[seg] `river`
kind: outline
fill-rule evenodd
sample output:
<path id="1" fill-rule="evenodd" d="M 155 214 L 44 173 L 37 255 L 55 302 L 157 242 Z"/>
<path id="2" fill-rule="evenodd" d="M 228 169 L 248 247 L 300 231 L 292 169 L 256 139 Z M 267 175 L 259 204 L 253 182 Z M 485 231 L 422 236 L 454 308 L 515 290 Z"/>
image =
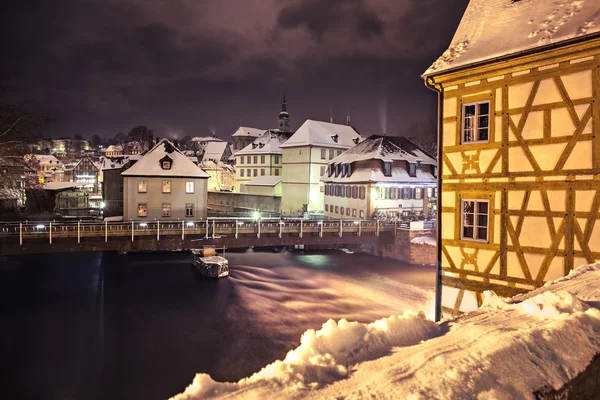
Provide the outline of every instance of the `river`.
<path id="1" fill-rule="evenodd" d="M 411 309 L 423 310 L 429 314 L 433 307 L 435 272 L 433 267 L 413 266 L 364 254 L 347 254 L 336 251 L 326 251 L 315 254 L 259 252 L 249 250 L 245 252 L 227 252 L 231 277 L 219 280 L 204 280 L 191 265 L 191 254 L 181 252 L 120 255 L 113 253 L 79 253 L 6 258 L 0 262 L 1 327 L 0 331 L 3 392 L 9 398 L 36 399 L 164 399 L 182 391 L 198 372 L 208 373 L 218 381 L 234 381 L 250 375 L 274 360 L 284 358 L 287 351 L 297 346 L 301 335 L 306 329 L 317 329 L 329 318 L 367 322 Z"/>

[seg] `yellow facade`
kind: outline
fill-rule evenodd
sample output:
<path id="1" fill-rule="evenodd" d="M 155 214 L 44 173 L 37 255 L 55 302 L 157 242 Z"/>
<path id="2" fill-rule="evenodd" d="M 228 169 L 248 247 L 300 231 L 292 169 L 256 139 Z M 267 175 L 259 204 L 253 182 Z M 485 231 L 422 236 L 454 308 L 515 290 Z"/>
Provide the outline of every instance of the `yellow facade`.
<path id="1" fill-rule="evenodd" d="M 254 154 L 252 155 L 236 155 L 236 192 L 240 192 L 242 186 L 257 176 L 282 176 L 282 154 Z"/>
<path id="2" fill-rule="evenodd" d="M 483 290 L 493 290 L 502 295 L 512 295 L 539 287 L 546 282 L 565 275 L 579 265 L 600 261 L 600 38 L 525 56 L 518 57 L 427 78 L 428 83 L 441 93 L 441 128 L 439 140 L 443 155 L 440 161 L 441 188 L 440 192 L 441 218 L 442 310 L 445 316 L 471 310 L 481 305 Z M 472 119 L 466 118 L 473 105 L 489 104 L 489 113 L 485 115 L 486 106 L 481 107 L 483 118 L 489 118 L 488 129 L 482 136 L 488 140 L 470 141 Z M 468 224 L 481 216 L 488 224 L 470 228 Z M 487 239 L 471 239 L 473 228 Z"/>

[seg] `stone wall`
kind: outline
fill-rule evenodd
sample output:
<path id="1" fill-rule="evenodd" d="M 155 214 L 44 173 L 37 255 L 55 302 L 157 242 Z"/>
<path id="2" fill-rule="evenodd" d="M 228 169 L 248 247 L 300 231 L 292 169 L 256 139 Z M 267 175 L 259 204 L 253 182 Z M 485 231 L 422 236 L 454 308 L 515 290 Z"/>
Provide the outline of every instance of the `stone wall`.
<path id="1" fill-rule="evenodd" d="M 391 258 L 407 262 L 412 264 L 429 265 L 435 265 L 437 257 L 437 247 L 426 244 L 414 244 L 410 241 L 417 237 L 426 236 L 435 238 L 435 230 L 420 230 L 398 229 L 394 245 L 383 246 L 381 250 L 381 256 Z"/>
<path id="2" fill-rule="evenodd" d="M 208 194 L 208 207 L 213 210 L 219 211 L 234 212 L 248 210 L 258 210 L 279 213 L 281 212 L 281 197 L 277 196 L 258 195 L 252 194 L 231 192 L 209 191 Z"/>

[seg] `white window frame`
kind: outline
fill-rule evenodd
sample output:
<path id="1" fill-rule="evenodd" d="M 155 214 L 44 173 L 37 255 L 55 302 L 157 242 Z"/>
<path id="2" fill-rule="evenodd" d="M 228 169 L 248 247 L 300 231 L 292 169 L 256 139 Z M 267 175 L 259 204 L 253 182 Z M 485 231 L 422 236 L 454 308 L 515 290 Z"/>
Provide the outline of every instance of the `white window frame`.
<path id="1" fill-rule="evenodd" d="M 193 194 L 195 189 L 195 182 L 193 181 L 186 181 L 186 194 Z M 191 191 L 190 189 L 191 186 Z"/>
<path id="2" fill-rule="evenodd" d="M 461 135 L 460 140 L 461 144 L 485 143 L 489 143 L 489 141 L 491 130 L 491 103 L 488 99 L 484 101 L 479 101 L 466 103 L 462 104 L 461 111 Z M 473 130 L 473 135 L 474 140 L 465 141 L 465 111 L 466 107 L 475 105 L 475 110 Z M 488 139 L 482 140 L 479 139 L 479 132 L 482 127 L 479 126 L 479 117 L 484 115 L 479 115 L 479 105 L 488 103 L 488 124 L 487 128 L 488 134 Z"/>
<path id="3" fill-rule="evenodd" d="M 193 203 L 186 203 L 185 206 L 185 217 L 192 218 L 194 217 L 195 213 L 195 207 Z M 187 212 L 191 210 L 191 213 Z"/>
<path id="4" fill-rule="evenodd" d="M 460 218 L 460 238 L 461 240 L 478 242 L 483 243 L 489 243 L 490 231 L 490 221 L 491 217 L 490 212 L 490 201 L 481 199 L 461 199 Z M 464 236 L 465 220 L 464 209 L 465 211 L 465 202 L 475 202 L 475 208 L 473 214 L 473 237 Z M 487 215 L 487 225 L 484 227 L 478 225 L 478 217 L 481 215 Z M 479 204 L 486 203 L 487 205 L 487 213 L 484 214 L 479 212 Z M 479 229 L 483 228 L 487 229 L 486 230 L 486 238 L 484 239 L 478 238 Z M 467 227 L 471 227 L 469 224 Z"/>
<path id="5" fill-rule="evenodd" d="M 171 162 L 169 161 L 163 161 L 162 164 L 162 168 L 166 170 L 170 170 L 171 168 Z"/>
<path id="6" fill-rule="evenodd" d="M 171 217 L 171 213 L 172 209 L 171 207 L 171 203 L 162 203 L 161 208 L 161 216 L 164 217 Z M 165 213 L 165 210 L 167 210 L 167 213 Z"/>
<path id="7" fill-rule="evenodd" d="M 162 183 L 162 193 L 165 194 L 170 194 L 172 191 L 171 181 L 169 180 L 163 180 Z M 166 182 L 168 185 L 168 191 L 165 191 L 165 186 Z"/>

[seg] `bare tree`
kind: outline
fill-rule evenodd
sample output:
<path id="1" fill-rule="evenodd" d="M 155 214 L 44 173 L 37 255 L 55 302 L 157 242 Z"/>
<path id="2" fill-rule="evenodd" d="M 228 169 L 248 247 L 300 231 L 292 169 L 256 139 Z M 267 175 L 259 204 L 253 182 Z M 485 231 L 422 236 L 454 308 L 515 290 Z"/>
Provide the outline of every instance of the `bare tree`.
<path id="1" fill-rule="evenodd" d="M 435 157 L 437 157 L 437 128 L 434 120 L 428 120 L 430 119 L 416 122 L 410 125 L 403 133 L 404 135 L 424 150 Z"/>

